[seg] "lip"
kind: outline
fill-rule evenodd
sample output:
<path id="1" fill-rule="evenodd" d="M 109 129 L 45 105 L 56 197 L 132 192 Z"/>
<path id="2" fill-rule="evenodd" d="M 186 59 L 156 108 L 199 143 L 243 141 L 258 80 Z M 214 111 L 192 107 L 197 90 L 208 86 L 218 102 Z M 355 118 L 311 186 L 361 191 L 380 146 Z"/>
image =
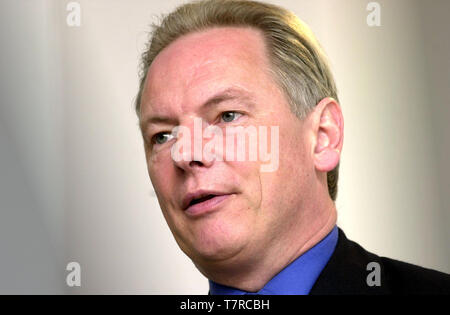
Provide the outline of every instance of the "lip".
<path id="1" fill-rule="evenodd" d="M 224 194 L 220 195 L 217 195 L 214 197 L 205 201 L 195 204 L 190 206 L 185 209 L 185 213 L 189 216 L 194 217 L 196 217 L 209 212 L 216 210 L 225 202 L 231 198 L 233 194 Z"/>
<path id="2" fill-rule="evenodd" d="M 234 192 L 227 191 L 221 190 L 213 190 L 199 189 L 186 194 L 181 203 L 181 208 L 188 214 L 193 214 L 202 213 L 210 210 L 210 208 L 214 208 L 224 201 L 230 196 L 234 194 Z M 205 201 L 191 205 L 190 204 L 192 200 L 206 196 L 208 195 L 215 195 L 215 197 Z"/>
<path id="3" fill-rule="evenodd" d="M 223 195 L 227 195 L 231 193 L 217 190 L 198 189 L 187 194 L 185 196 L 182 200 L 181 204 L 181 208 L 186 211 L 188 207 L 192 200 L 200 198 L 204 196 L 210 195 L 214 195 L 218 196 Z"/>

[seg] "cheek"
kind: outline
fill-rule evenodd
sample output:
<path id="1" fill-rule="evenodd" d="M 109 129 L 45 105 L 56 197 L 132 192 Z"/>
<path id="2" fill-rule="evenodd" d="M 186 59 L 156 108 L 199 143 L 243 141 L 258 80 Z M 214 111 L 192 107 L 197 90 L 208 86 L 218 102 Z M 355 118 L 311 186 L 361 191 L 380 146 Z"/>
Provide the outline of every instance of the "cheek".
<path id="1" fill-rule="evenodd" d="M 177 211 L 179 206 L 177 202 L 174 198 L 176 194 L 173 187 L 177 187 L 173 163 L 170 157 L 164 157 L 160 155 L 152 159 L 152 161 L 148 162 L 148 170 L 153 187 L 157 196 L 158 202 L 163 215 L 171 230 L 176 235 L 180 234 L 177 231 L 183 230 L 184 224 Z"/>
<path id="2" fill-rule="evenodd" d="M 147 159 L 147 167 L 150 179 L 155 190 L 158 196 L 166 199 L 166 195 L 171 193 L 171 186 L 173 189 L 173 184 L 172 180 L 171 171 L 173 168 L 172 161 L 169 153 L 161 152 L 153 155 L 149 154 L 146 155 Z"/>
<path id="3" fill-rule="evenodd" d="M 295 206 L 299 201 L 308 184 L 307 168 L 309 163 L 308 154 L 304 140 L 291 130 L 283 129 L 280 128 L 279 151 L 279 168 L 273 172 L 265 173 L 261 173 L 261 179 L 262 183 L 264 200 L 264 206 L 274 209 L 279 212 L 289 209 Z"/>
<path id="4" fill-rule="evenodd" d="M 235 161 L 233 162 L 225 162 L 229 165 L 227 166 L 228 171 L 233 173 L 236 177 L 236 181 L 238 184 L 238 186 L 241 190 L 242 197 L 246 199 L 246 204 L 252 209 L 259 209 L 261 205 L 262 197 L 262 193 L 260 167 L 260 162 L 251 162 Z"/>

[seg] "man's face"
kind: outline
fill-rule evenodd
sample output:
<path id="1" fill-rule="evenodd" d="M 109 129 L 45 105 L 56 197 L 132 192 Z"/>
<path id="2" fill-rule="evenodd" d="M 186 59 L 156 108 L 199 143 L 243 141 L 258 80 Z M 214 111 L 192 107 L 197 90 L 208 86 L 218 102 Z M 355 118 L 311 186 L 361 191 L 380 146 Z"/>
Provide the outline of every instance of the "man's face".
<path id="1" fill-rule="evenodd" d="M 312 148 L 308 124 L 299 120 L 290 110 L 286 98 L 268 71 L 269 63 L 265 50 L 262 34 L 256 30 L 248 28 L 222 27 L 185 35 L 164 49 L 156 58 L 149 69 L 142 97 L 141 118 L 149 174 L 165 218 L 179 246 L 195 262 L 235 261 L 257 259 L 271 248 L 275 248 L 280 244 L 288 244 L 298 231 L 301 222 L 307 222 L 309 213 L 305 209 L 311 205 L 311 188 L 315 171 L 312 160 Z M 176 138 L 157 137 L 160 141 L 151 141 L 157 133 L 169 132 L 177 125 L 189 128 L 194 135 L 194 119 L 201 119 L 207 125 L 214 125 L 225 131 L 226 126 L 277 126 L 279 130 L 279 167 L 271 172 L 262 172 L 260 165 L 267 163 L 259 159 L 255 161 L 217 160 L 175 161 L 170 153 Z M 213 198 L 203 206 L 186 210 L 183 203 L 188 194 L 201 191 L 223 196 Z M 166 117 L 169 121 L 146 124 L 149 118 Z M 213 102 L 206 102 L 226 90 L 226 96 L 215 97 Z M 268 128 L 268 145 L 270 149 L 270 128 Z"/>

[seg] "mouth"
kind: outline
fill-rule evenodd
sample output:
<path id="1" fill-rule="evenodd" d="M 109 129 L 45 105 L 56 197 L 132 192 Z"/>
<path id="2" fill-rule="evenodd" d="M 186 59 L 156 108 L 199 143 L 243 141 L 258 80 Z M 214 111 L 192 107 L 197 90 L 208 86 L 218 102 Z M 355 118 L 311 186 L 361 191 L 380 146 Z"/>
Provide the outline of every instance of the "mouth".
<path id="1" fill-rule="evenodd" d="M 188 206 L 189 207 L 193 205 L 198 204 L 211 199 L 219 195 L 210 194 L 203 197 L 192 199 Z"/>
<path id="2" fill-rule="evenodd" d="M 231 196 L 234 194 L 232 193 L 209 192 L 207 191 L 199 191 L 192 194 L 188 194 L 185 198 L 182 207 L 186 214 L 193 216 L 199 215 L 210 211 L 216 208 Z"/>

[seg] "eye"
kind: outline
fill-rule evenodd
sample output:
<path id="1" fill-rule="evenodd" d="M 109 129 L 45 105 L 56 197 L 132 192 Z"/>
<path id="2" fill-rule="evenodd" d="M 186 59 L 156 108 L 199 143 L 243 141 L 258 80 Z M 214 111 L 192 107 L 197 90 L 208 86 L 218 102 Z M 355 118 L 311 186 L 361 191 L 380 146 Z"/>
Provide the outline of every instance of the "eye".
<path id="1" fill-rule="evenodd" d="M 221 114 L 221 119 L 225 122 L 231 122 L 243 115 L 237 112 L 232 111 L 228 111 Z"/>
<path id="2" fill-rule="evenodd" d="M 170 140 L 173 136 L 171 133 L 165 132 L 161 132 L 156 134 L 152 137 L 152 143 L 161 144 L 163 144 Z"/>

